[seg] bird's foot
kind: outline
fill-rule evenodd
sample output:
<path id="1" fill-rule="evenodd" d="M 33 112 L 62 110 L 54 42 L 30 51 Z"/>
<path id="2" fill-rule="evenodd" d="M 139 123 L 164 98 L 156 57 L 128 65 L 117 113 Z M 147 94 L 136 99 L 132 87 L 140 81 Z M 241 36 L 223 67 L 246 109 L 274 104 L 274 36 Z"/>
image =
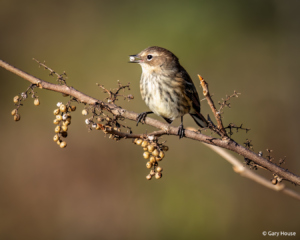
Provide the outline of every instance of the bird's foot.
<path id="1" fill-rule="evenodd" d="M 179 139 L 183 138 L 185 135 L 185 130 L 182 123 L 181 123 L 178 129 L 178 131 Z"/>
<path id="2" fill-rule="evenodd" d="M 138 126 L 139 122 L 144 123 L 145 123 L 145 119 L 147 115 L 148 114 L 153 112 L 143 112 L 139 114 L 137 118 L 137 122 L 136 126 Z"/>

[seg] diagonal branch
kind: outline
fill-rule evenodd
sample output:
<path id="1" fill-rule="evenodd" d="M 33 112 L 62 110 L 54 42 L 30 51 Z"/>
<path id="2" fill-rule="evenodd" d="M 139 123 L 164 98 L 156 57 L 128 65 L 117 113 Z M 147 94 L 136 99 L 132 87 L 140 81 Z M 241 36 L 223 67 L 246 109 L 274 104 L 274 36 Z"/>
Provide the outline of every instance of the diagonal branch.
<path id="1" fill-rule="evenodd" d="M 46 89 L 70 95 L 76 98 L 80 102 L 92 105 L 98 105 L 115 115 L 124 117 L 131 120 L 136 121 L 138 114 L 134 112 L 129 111 L 111 103 L 107 103 L 91 97 L 71 87 L 64 85 L 53 84 L 42 80 L 31 75 L 1 60 L 0 61 L 0 66 L 34 84 L 41 89 Z M 195 131 L 185 130 L 185 137 L 205 143 L 227 149 L 237 153 L 244 157 L 249 159 L 279 176 L 283 179 L 291 182 L 297 185 L 300 185 L 300 177 L 273 163 L 240 145 L 230 138 L 226 138 L 220 139 L 205 135 Z M 160 121 L 147 117 L 145 120 L 145 124 L 155 127 L 162 130 L 151 133 L 154 135 L 178 135 L 178 127 L 174 127 Z M 143 134 L 137 135 L 138 134 L 131 135 L 129 134 L 123 137 L 131 138 L 139 136 L 139 138 Z M 218 123 L 220 129 L 224 129 L 221 119 Z M 114 134 L 121 133 L 115 130 Z"/>
<path id="2" fill-rule="evenodd" d="M 217 147 L 212 145 L 205 144 L 206 146 L 210 148 L 221 156 L 225 159 L 231 164 L 233 165 L 233 170 L 236 172 L 241 174 L 241 176 L 248 178 L 266 187 L 276 191 L 281 191 L 286 194 L 300 201 L 300 194 L 288 188 L 282 183 L 278 183 L 277 185 L 273 185 L 269 180 L 257 174 L 253 171 L 245 167 L 239 160 L 223 149 Z"/>

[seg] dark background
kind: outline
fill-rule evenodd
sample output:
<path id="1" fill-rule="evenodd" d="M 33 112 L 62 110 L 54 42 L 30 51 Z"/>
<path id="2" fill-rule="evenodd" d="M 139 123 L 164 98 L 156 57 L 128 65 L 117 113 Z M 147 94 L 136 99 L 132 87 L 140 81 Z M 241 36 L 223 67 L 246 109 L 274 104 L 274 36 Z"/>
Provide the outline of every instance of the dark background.
<path id="1" fill-rule="evenodd" d="M 66 149 L 61 149 L 51 140 L 54 134 L 53 113 L 58 101 L 68 101 L 58 93 L 38 90 L 41 106 L 35 107 L 32 99 L 28 98 L 20 110 L 21 122 L 14 122 L 10 113 L 14 106 L 12 98 L 27 88 L 30 83 L 0 68 L 1 132 L 0 155 L 0 239 L 264 239 L 261 231 L 295 231 L 299 240 L 300 230 L 299 202 L 285 195 L 268 189 L 233 172 L 231 165 L 200 143 L 186 139 L 178 141 L 177 137 L 164 137 L 170 149 L 161 165 L 164 169 L 163 179 L 147 181 L 144 177 L 148 174 L 142 154 L 142 149 L 127 140 L 116 142 L 109 139 L 100 131 L 87 132 L 81 105 L 73 115 Z M 200 74 L 208 81 L 215 103 L 235 90 L 242 93 L 239 98 L 232 100 L 232 109 L 225 109 L 224 124 L 232 122 L 251 128 L 249 133 L 242 132 L 234 135 L 234 139 L 242 143 L 248 138 L 252 140 L 255 152 L 273 149 L 273 155 L 277 162 L 281 157 L 288 156 L 284 167 L 299 175 L 299 118 L 300 2 L 275 0 L 185 1 L 24 1 L 2 0 L 0 4 L 0 55 L 3 60 L 33 75 L 48 81 L 56 82 L 31 59 L 36 58 L 46 63 L 59 73 L 66 71 L 68 75 L 68 84 L 93 97 L 101 99 L 107 97 L 94 83 L 104 84 L 108 88 L 116 88 L 118 79 L 123 83 L 131 82 L 131 93 L 136 98 L 130 102 L 120 100 L 117 104 L 139 113 L 148 110 L 140 96 L 139 89 L 140 66 L 128 64 L 128 55 L 137 53 L 147 47 L 155 45 L 167 48 L 176 54 L 193 79 L 200 95 L 202 95 L 196 74 Z M 140 126 L 133 131 L 139 133 L 154 130 L 148 126 Z M 197 127 L 192 119 L 186 115 L 185 126 Z M 202 102 L 203 115 L 211 114 L 206 102 Z M 270 173 L 258 169 L 261 174 L 271 179 Z M 127 120 L 126 124 L 134 126 L 134 122 Z M 287 182 L 288 187 L 300 190 Z M 178 119 L 172 125 L 179 125 Z"/>

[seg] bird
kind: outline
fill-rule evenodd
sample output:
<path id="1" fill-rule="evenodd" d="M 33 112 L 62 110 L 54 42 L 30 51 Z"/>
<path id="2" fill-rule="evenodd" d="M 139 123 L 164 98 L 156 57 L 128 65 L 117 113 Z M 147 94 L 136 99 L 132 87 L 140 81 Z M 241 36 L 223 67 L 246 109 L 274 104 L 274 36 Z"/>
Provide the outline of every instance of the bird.
<path id="1" fill-rule="evenodd" d="M 179 60 L 172 52 L 164 48 L 156 46 L 151 46 L 134 55 L 129 55 L 129 63 L 138 63 L 142 69 L 142 74 L 140 80 L 140 90 L 142 98 L 151 111 L 143 112 L 138 115 L 137 120 L 137 125 L 141 122 L 143 122 L 148 114 L 153 113 L 165 119 L 166 122 L 170 124 L 177 118 L 181 117 L 181 123 L 178 129 L 179 140 L 186 135 L 183 125 L 183 116 L 189 113 L 199 127 L 204 128 L 208 127 L 208 122 L 200 112 L 200 102 L 198 94 L 194 84 L 191 78 L 185 69 L 180 65 Z"/>

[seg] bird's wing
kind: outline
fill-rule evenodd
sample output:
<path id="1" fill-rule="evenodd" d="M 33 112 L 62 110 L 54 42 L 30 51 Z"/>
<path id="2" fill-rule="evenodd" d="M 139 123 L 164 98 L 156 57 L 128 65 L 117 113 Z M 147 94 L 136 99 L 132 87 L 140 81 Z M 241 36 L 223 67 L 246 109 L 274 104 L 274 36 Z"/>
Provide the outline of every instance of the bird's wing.
<path id="1" fill-rule="evenodd" d="M 182 68 L 176 75 L 175 79 L 180 79 L 184 80 L 183 83 L 185 85 L 184 88 L 186 95 L 192 100 L 193 108 L 198 112 L 200 112 L 200 102 L 198 94 L 194 84 L 188 73 L 186 72 L 184 68 Z"/>

